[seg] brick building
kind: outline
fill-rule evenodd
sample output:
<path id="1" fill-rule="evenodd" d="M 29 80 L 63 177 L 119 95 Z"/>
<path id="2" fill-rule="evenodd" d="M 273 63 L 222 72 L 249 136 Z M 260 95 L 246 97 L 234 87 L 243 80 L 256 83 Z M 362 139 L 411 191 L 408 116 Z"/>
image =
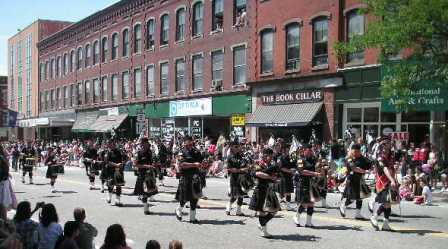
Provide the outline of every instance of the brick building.
<path id="1" fill-rule="evenodd" d="M 339 112 L 337 101 L 337 91 L 346 92 L 345 86 L 345 73 L 355 71 L 359 73 L 366 71 L 378 71 L 375 65 L 377 53 L 373 49 L 351 55 L 344 61 L 339 61 L 334 53 L 333 46 L 335 42 L 347 40 L 353 34 L 360 34 L 364 32 L 366 22 L 365 17 L 357 12 L 362 6 L 356 1 L 345 1 L 335 0 L 323 1 L 301 0 L 284 0 L 282 1 L 256 1 L 256 24 L 253 28 L 252 51 L 254 59 L 250 61 L 249 67 L 253 69 L 250 76 L 250 85 L 252 89 L 253 107 L 254 112 L 248 120 L 248 125 L 252 127 L 252 139 L 259 138 L 266 140 L 272 134 L 277 136 L 288 137 L 293 133 L 307 142 L 314 130 L 319 138 L 327 140 L 340 135 Z M 375 85 L 376 89 L 379 83 L 378 78 Z"/>
<path id="2" fill-rule="evenodd" d="M 37 20 L 8 39 L 8 108 L 19 113 L 18 115 L 20 127 L 12 130 L 15 138 L 24 139 L 31 139 L 35 138 L 35 128 L 30 126 L 28 120 L 38 117 L 38 55 L 38 50 L 36 45 L 39 40 L 43 39 L 69 25 L 70 23 L 61 21 L 43 20 Z"/>
<path id="3" fill-rule="evenodd" d="M 95 132 L 120 132 L 120 135 L 134 136 L 141 132 L 142 124 L 141 113 L 146 115 L 145 124 L 152 136 L 169 135 L 175 130 L 201 135 L 216 136 L 220 133 L 229 133 L 232 115 L 251 112 L 250 97 L 245 83 L 250 71 L 246 65 L 249 60 L 249 40 L 252 22 L 248 22 L 255 9 L 250 0 L 136 0 L 118 2 L 90 16 L 39 42 L 40 94 L 40 118 L 49 118 L 49 128 L 40 130 L 42 137 L 63 138 L 69 129 L 80 134 Z M 76 121 L 72 123 L 72 113 L 76 113 Z"/>
<path id="4" fill-rule="evenodd" d="M 8 97 L 8 91 L 7 76 L 0 76 L 0 141 L 2 140 L 6 140 L 8 137 L 8 100 L 7 95 Z"/>

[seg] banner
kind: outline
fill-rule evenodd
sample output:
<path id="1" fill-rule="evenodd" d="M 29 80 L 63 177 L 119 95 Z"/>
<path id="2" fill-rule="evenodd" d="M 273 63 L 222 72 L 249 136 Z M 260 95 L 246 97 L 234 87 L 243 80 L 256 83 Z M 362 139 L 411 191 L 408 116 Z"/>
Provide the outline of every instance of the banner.
<path id="1" fill-rule="evenodd" d="M 212 98 L 203 98 L 199 99 L 185 100 L 174 101 L 170 101 L 169 106 L 170 104 L 170 109 L 169 116 L 172 117 L 178 117 L 195 116 L 208 115 L 212 115 Z"/>

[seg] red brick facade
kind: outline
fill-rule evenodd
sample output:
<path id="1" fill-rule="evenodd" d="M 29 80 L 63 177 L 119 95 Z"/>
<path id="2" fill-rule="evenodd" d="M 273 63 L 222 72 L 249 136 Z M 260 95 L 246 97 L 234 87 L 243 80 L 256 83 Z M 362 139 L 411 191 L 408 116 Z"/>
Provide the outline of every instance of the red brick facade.
<path id="1" fill-rule="evenodd" d="M 172 0 L 158 1 L 138 0 L 136 1 L 121 1 L 76 23 L 62 31 L 46 39 L 39 44 L 40 54 L 40 64 L 47 75 L 42 76 L 40 82 L 40 94 L 59 87 L 90 81 L 90 99 L 88 104 L 84 103 L 76 109 L 88 109 L 97 106 L 105 107 L 131 103 L 139 103 L 153 101 L 159 101 L 177 98 L 186 98 L 217 94 L 233 93 L 247 90 L 244 84 L 235 85 L 233 77 L 233 47 L 238 46 L 247 47 L 250 33 L 248 25 L 238 29 L 234 28 L 235 18 L 234 1 L 224 0 L 224 15 L 222 31 L 212 32 L 212 0 Z M 221 49 L 224 53 L 223 83 L 221 91 L 211 91 L 212 75 L 211 51 Z M 192 91 L 192 56 L 196 54 L 201 54 L 203 58 L 203 87 L 201 91 Z M 177 58 L 185 58 L 185 75 L 187 90 L 183 92 L 175 92 L 175 62 Z M 108 93 L 107 101 L 103 101 L 93 104 L 93 79 L 100 79 L 104 77 L 108 78 Z M 193 8 L 197 2 L 201 2 L 203 6 L 203 31 L 201 35 L 192 37 Z M 53 58 L 56 65 L 59 55 L 64 66 L 64 53 L 68 56 L 69 66 L 68 73 L 53 78 L 48 76 Z M 93 65 L 92 60 L 94 53 L 93 48 L 95 41 L 99 42 L 101 55 L 101 42 L 103 38 L 107 38 L 108 54 L 104 61 Z M 162 96 L 160 92 L 160 66 L 162 62 L 169 62 L 169 94 Z M 176 41 L 176 12 L 183 7 L 186 12 L 184 41 Z M 155 96 L 149 96 L 146 92 L 146 77 L 145 68 L 150 65 L 154 65 Z M 161 17 L 165 14 L 169 14 L 169 44 L 161 47 Z M 134 69 L 140 68 L 142 73 L 142 81 L 141 97 L 137 98 L 132 95 L 135 86 L 133 76 Z M 70 71 L 70 54 L 72 50 L 76 56 L 78 47 L 83 49 L 82 66 L 78 71 L 75 66 Z M 154 48 L 149 50 L 146 36 L 148 32 L 146 25 L 150 19 L 155 19 Z M 122 80 L 121 73 L 129 71 L 130 96 L 127 100 L 122 98 Z M 141 23 L 141 52 L 134 54 L 134 27 Z M 116 101 L 111 101 L 111 78 L 115 73 L 118 77 L 118 97 Z M 123 33 L 125 29 L 129 29 L 129 56 L 123 57 Z M 111 61 L 112 37 L 114 33 L 118 34 L 118 57 Z M 89 43 L 91 50 L 89 66 L 85 67 L 85 47 Z M 251 10 L 255 10 L 250 1 L 247 1 L 247 15 L 251 16 Z M 40 112 L 56 110 L 55 104 L 53 108 L 47 108 L 41 103 Z M 246 65 L 250 58 L 248 49 L 246 49 Z M 69 103 L 65 106 L 57 109 L 72 108 Z M 81 99 L 85 98 L 83 89 Z M 41 102 L 46 98 L 41 96 Z"/>

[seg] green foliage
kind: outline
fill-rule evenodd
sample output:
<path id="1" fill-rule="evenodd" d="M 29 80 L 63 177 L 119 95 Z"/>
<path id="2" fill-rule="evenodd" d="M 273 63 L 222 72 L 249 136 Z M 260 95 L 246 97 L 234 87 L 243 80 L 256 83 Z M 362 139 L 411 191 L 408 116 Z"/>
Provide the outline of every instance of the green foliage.
<path id="1" fill-rule="evenodd" d="M 353 37 L 349 43 L 340 42 L 333 45 L 339 60 L 343 62 L 347 54 L 369 48 L 378 48 L 381 52 L 380 63 L 387 64 L 391 56 L 401 54 L 406 50 L 411 51 L 413 55 L 388 65 L 388 74 L 383 77 L 381 90 L 384 97 L 399 96 L 399 104 L 406 105 L 409 91 L 417 88 L 420 82 L 428 80 L 448 86 L 448 0 L 363 0 L 368 7 L 360 11 L 374 18 L 369 18 L 366 33 L 361 36 Z"/>

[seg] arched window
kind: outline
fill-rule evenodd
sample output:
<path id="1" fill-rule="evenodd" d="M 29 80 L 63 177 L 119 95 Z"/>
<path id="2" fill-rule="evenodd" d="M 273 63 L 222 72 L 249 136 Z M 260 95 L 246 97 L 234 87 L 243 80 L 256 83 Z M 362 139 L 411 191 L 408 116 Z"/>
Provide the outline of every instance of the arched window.
<path id="1" fill-rule="evenodd" d="M 85 66 L 86 67 L 90 66 L 91 56 L 91 51 L 90 44 L 86 44 L 85 47 L 85 58 L 84 62 Z"/>
<path id="2" fill-rule="evenodd" d="M 142 47 L 141 43 L 142 41 L 141 26 L 142 25 L 138 24 L 134 26 L 134 53 L 140 53 L 141 51 L 141 47 Z"/>
<path id="3" fill-rule="evenodd" d="M 126 29 L 125 30 L 124 29 L 122 33 L 123 45 L 122 56 L 125 57 L 129 56 L 129 31 L 130 30 Z"/>
<path id="4" fill-rule="evenodd" d="M 313 66 L 326 65 L 328 64 L 328 17 L 320 17 L 313 20 Z"/>
<path id="5" fill-rule="evenodd" d="M 117 58 L 118 54 L 119 40 L 117 32 L 116 34 L 115 32 L 112 36 L 112 44 L 111 59 L 113 60 Z"/>
<path id="6" fill-rule="evenodd" d="M 221 31 L 223 30 L 224 16 L 224 0 L 213 0 L 212 13 L 213 11 L 212 22 L 212 30 L 215 31 Z"/>
<path id="7" fill-rule="evenodd" d="M 203 33 L 203 4 L 202 2 L 198 2 L 194 4 L 193 9 L 193 36 L 199 35 Z"/>
<path id="8" fill-rule="evenodd" d="M 267 29 L 262 32 L 261 33 L 261 73 L 269 73 L 273 71 L 273 58 L 274 32 L 272 29 Z"/>
<path id="9" fill-rule="evenodd" d="M 286 49 L 285 47 L 286 53 L 286 70 L 289 71 L 299 70 L 300 60 L 300 28 L 299 23 L 292 23 L 288 25 L 287 25 L 285 29 L 286 37 Z"/>
<path id="10" fill-rule="evenodd" d="M 94 52 L 93 59 L 93 64 L 95 65 L 99 63 L 100 51 L 99 41 L 95 41 L 93 45 Z"/>
<path id="11" fill-rule="evenodd" d="M 146 24 L 146 30 L 147 28 L 146 37 L 146 49 L 150 50 L 154 49 L 155 41 L 154 37 L 155 29 L 155 21 L 154 19 L 150 19 Z"/>
<path id="12" fill-rule="evenodd" d="M 163 45 L 167 45 L 169 41 L 169 15 L 167 14 L 165 14 L 161 16 L 161 26 L 160 45 L 163 46 Z"/>
<path id="13" fill-rule="evenodd" d="M 185 31 L 186 13 L 185 8 L 180 8 L 182 9 L 177 10 L 176 17 L 176 41 L 184 41 Z"/>
<path id="14" fill-rule="evenodd" d="M 76 65 L 76 61 L 75 52 L 72 50 L 70 53 L 70 72 L 73 72 L 76 66 L 74 65 Z"/>
<path id="15" fill-rule="evenodd" d="M 62 69 L 61 71 L 62 65 L 61 57 L 59 56 L 57 57 L 56 72 L 56 76 L 59 77 L 62 75 Z"/>
<path id="16" fill-rule="evenodd" d="M 359 14 L 358 10 L 352 10 L 347 16 L 347 38 L 346 36 L 347 42 L 350 42 L 354 37 L 363 35 L 365 31 L 365 20 L 364 15 L 360 14 Z M 363 50 L 348 54 L 347 59 L 347 63 L 363 63 L 364 59 L 364 52 Z"/>
<path id="17" fill-rule="evenodd" d="M 101 43 L 101 60 L 103 63 L 107 61 L 108 51 L 108 41 L 107 37 L 103 37 Z"/>
<path id="18" fill-rule="evenodd" d="M 68 55 L 65 53 L 63 57 L 64 58 L 63 61 L 64 61 L 63 65 L 63 69 L 64 75 L 67 75 L 68 74 L 68 70 L 69 60 Z"/>
<path id="19" fill-rule="evenodd" d="M 49 70 L 50 70 L 49 66 L 49 62 L 47 60 L 45 63 L 45 80 L 47 80 L 49 75 Z M 73 51 L 72 52 L 73 54 Z"/>
<path id="20" fill-rule="evenodd" d="M 82 47 L 78 48 L 77 53 L 77 60 L 76 69 L 79 70 L 80 70 L 82 66 L 83 54 L 82 48 L 80 48 Z"/>
<path id="21" fill-rule="evenodd" d="M 51 79 L 54 79 L 55 75 L 55 60 L 53 59 L 51 59 L 50 65 L 51 63 L 50 70 L 50 75 Z"/>

